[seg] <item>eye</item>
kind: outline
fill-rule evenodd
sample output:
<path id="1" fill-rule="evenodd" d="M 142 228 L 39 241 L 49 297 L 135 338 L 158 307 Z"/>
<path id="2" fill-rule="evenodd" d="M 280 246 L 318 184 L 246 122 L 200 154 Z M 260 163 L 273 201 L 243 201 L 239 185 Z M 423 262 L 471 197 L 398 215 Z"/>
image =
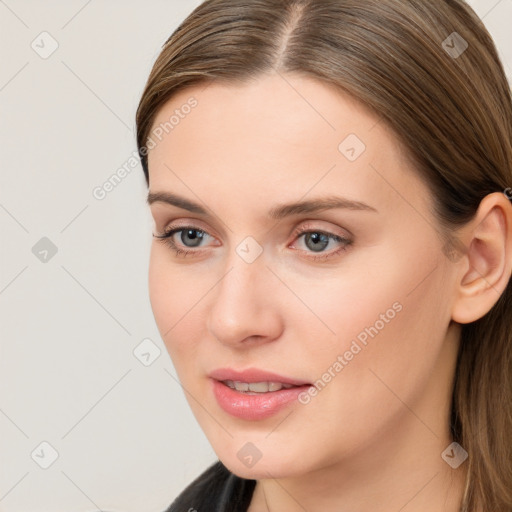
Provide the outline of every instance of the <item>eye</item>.
<path id="1" fill-rule="evenodd" d="M 196 252 L 195 250 L 188 250 L 185 248 L 196 248 L 200 246 L 201 242 L 211 235 L 193 226 L 185 226 L 183 227 L 169 228 L 166 232 L 161 235 L 152 235 L 157 239 L 161 241 L 172 249 L 176 255 L 186 256 Z M 180 241 L 179 244 L 185 246 L 184 250 L 178 245 L 174 239 L 175 235 L 181 233 L 179 237 Z"/>
<path id="2" fill-rule="evenodd" d="M 312 255 L 305 256 L 314 260 L 331 258 L 346 250 L 349 245 L 352 244 L 352 240 L 338 235 L 314 228 L 310 225 L 304 225 L 295 230 L 294 234 L 298 240 L 302 238 L 307 250 L 303 251 Z M 326 252 L 324 250 L 332 241 L 334 245 L 339 244 L 338 249 Z"/>

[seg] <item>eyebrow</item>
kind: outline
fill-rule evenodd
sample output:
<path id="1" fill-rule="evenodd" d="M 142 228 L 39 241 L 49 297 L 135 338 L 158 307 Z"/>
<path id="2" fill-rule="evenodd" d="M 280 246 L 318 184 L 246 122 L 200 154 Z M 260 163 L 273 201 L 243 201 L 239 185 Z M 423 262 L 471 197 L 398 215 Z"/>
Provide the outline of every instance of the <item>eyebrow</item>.
<path id="1" fill-rule="evenodd" d="M 365 203 L 337 196 L 328 196 L 322 198 L 285 204 L 279 204 L 270 209 L 268 213 L 269 218 L 275 220 L 280 220 L 286 217 L 301 214 L 313 213 L 332 209 L 341 208 L 350 210 L 379 212 L 375 208 Z M 165 203 L 191 212 L 209 217 L 210 215 L 206 209 L 200 205 L 180 196 L 166 192 L 148 193 L 147 202 L 150 205 L 156 203 Z"/>

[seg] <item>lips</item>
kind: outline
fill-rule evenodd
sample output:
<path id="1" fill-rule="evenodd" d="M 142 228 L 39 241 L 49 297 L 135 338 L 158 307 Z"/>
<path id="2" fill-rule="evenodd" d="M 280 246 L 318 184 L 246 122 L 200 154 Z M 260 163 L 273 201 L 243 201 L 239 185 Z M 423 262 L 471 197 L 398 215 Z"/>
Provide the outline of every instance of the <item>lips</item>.
<path id="1" fill-rule="evenodd" d="M 229 369 L 218 369 L 209 375 L 212 381 L 213 394 L 219 405 L 224 411 L 235 417 L 250 421 L 261 420 L 276 414 L 285 407 L 291 405 L 298 400 L 299 395 L 308 389 L 312 384 L 304 381 L 257 369 L 251 369 L 243 371 L 237 371 Z"/>

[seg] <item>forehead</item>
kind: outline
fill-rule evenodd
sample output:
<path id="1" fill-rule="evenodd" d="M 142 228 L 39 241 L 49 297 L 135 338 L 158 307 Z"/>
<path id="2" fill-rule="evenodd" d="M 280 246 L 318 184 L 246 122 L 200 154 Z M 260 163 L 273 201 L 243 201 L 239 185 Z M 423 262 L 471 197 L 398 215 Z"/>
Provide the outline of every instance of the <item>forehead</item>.
<path id="1" fill-rule="evenodd" d="M 221 83 L 215 81 L 185 89 L 176 94 L 158 112 L 152 127 L 153 131 L 164 128 L 163 139 L 171 132 L 176 143 L 181 134 L 189 136 L 187 126 L 192 124 L 196 142 L 221 140 L 225 143 L 231 141 L 271 142 L 276 135 L 282 143 L 302 143 L 307 148 L 323 143 L 326 147 L 333 144 L 345 133 L 358 133 L 362 135 L 377 124 L 378 118 L 356 100 L 331 86 L 304 76 L 272 74 L 259 77 L 242 85 Z M 197 103 L 192 109 L 187 106 L 193 101 Z M 226 148 L 224 143 L 220 149 Z"/>
<path id="2" fill-rule="evenodd" d="M 253 191 L 263 197 L 295 200 L 309 191 L 319 193 L 335 191 L 354 198 L 363 191 L 378 198 L 380 202 L 396 203 L 399 190 L 417 204 L 426 193 L 394 132 L 364 105 L 338 89 L 308 77 L 275 74 L 258 78 L 243 85 L 212 82 L 182 90 L 162 107 L 155 118 L 151 135 L 156 145 L 148 152 L 151 192 L 176 188 L 186 192 L 185 183 L 195 191 L 214 186 L 219 194 L 225 186 L 233 202 L 233 189 L 242 205 L 244 196 Z M 160 128 L 159 137 L 152 135 Z"/>

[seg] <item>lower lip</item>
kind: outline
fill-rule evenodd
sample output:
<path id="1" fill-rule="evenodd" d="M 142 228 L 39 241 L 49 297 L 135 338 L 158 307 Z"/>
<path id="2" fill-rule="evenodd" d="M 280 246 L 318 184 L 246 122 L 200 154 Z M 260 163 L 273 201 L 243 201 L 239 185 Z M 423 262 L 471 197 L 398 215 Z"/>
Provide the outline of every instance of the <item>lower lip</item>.
<path id="1" fill-rule="evenodd" d="M 236 391 L 219 381 L 213 379 L 213 392 L 218 403 L 223 410 L 234 417 L 252 421 L 264 419 L 277 414 L 280 410 L 298 400 L 299 395 L 309 389 L 310 385 L 295 387 L 267 393 L 251 394 Z"/>

